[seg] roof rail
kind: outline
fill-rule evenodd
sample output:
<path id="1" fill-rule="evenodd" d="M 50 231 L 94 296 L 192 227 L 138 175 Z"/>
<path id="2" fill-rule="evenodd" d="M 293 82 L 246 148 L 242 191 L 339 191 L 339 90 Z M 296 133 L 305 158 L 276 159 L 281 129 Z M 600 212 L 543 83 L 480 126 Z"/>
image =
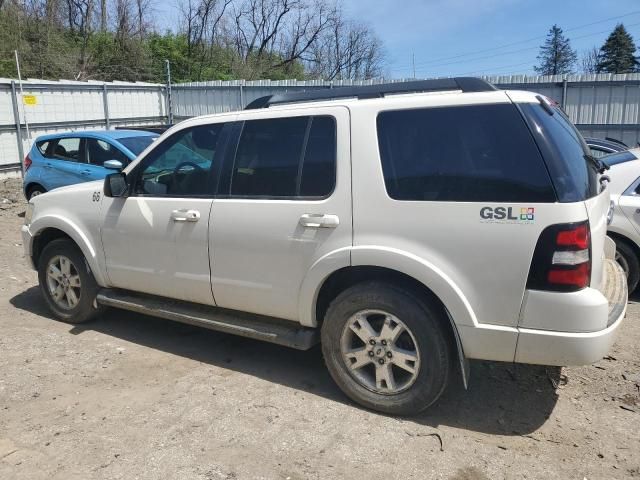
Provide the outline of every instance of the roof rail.
<path id="1" fill-rule="evenodd" d="M 372 98 L 381 98 L 388 94 L 411 93 L 436 91 L 459 90 L 466 92 L 480 92 L 498 90 L 493 85 L 481 79 L 473 77 L 457 77 L 450 78 L 390 83 L 362 86 L 318 89 L 301 92 L 271 95 L 260 97 L 246 105 L 245 110 L 267 108 L 272 105 L 345 98 L 367 99 Z"/>

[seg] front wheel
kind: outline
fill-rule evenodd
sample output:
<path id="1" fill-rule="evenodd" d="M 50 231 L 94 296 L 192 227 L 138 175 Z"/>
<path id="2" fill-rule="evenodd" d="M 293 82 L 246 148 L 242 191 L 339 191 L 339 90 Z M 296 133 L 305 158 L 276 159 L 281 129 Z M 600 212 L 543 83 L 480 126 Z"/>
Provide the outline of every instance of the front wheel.
<path id="1" fill-rule="evenodd" d="M 450 343 L 443 328 L 441 314 L 438 309 L 402 288 L 374 281 L 353 286 L 342 293 L 330 304 L 322 328 L 322 349 L 329 372 L 340 388 L 354 401 L 368 408 L 391 414 L 409 415 L 416 414 L 433 404 L 445 390 L 452 367 Z"/>
<path id="2" fill-rule="evenodd" d="M 94 301 L 99 288 L 81 251 L 70 239 L 56 239 L 46 245 L 39 258 L 38 271 L 39 282 L 42 293 L 50 309 L 58 319 L 74 324 L 86 322 L 99 312 L 98 308 L 94 307 Z"/>

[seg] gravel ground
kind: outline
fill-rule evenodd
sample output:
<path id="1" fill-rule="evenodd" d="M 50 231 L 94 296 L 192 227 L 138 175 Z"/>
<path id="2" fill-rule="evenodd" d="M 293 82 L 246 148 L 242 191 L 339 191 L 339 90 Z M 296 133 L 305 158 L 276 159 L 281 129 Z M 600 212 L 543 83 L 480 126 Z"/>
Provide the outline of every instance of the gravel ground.
<path id="1" fill-rule="evenodd" d="M 19 231 L 25 206 L 15 181 L 0 181 L 0 330 L 0 479 L 289 479 L 414 479 L 484 480 L 489 479 L 640 479 L 640 304 L 632 299 L 619 338 L 609 357 L 592 366 L 563 369 L 473 361 L 470 390 L 466 391 L 455 381 L 438 404 L 418 418 L 394 418 L 366 411 L 350 403 L 332 382 L 324 368 L 319 348 L 302 352 L 112 309 L 94 323 L 79 327 L 52 320 L 36 287 L 36 276 L 23 257 Z"/>

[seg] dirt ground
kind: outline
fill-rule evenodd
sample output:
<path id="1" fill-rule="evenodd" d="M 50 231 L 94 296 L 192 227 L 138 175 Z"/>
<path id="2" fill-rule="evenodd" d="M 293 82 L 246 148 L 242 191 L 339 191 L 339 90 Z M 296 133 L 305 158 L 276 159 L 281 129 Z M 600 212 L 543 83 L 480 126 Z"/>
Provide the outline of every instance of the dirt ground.
<path id="1" fill-rule="evenodd" d="M 474 361 L 469 391 L 455 381 L 435 407 L 416 418 L 395 418 L 369 412 L 351 403 L 334 385 L 324 367 L 319 348 L 303 352 L 130 313 L 113 310 L 84 327 L 73 326 L 52 320 L 36 287 L 36 276 L 23 256 L 19 231 L 25 206 L 15 181 L 0 182 L 0 479 L 292 479 L 424 479 L 475 480 L 498 479 L 640 479 L 640 304 L 632 299 L 617 343 L 609 356 L 593 366 L 561 369 Z"/>

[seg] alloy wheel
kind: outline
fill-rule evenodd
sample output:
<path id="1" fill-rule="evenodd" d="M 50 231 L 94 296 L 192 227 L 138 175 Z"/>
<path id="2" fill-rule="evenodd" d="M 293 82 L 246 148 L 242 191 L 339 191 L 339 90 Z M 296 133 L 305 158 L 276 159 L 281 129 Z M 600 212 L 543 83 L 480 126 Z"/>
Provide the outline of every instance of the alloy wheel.
<path id="1" fill-rule="evenodd" d="M 49 294 L 58 307 L 68 310 L 70 310 L 76 307 L 80 299 L 81 291 L 81 283 L 80 276 L 77 269 L 68 257 L 61 255 L 57 255 L 50 260 L 47 266 L 47 286 Z"/>
<path id="2" fill-rule="evenodd" d="M 413 334 L 406 324 L 394 315 L 380 310 L 362 310 L 351 316 L 345 325 L 341 338 L 341 351 L 343 360 L 351 376 L 362 386 L 376 393 L 383 394 L 397 394 L 409 388 L 416 380 L 420 367 L 420 356 L 418 346 Z"/>

